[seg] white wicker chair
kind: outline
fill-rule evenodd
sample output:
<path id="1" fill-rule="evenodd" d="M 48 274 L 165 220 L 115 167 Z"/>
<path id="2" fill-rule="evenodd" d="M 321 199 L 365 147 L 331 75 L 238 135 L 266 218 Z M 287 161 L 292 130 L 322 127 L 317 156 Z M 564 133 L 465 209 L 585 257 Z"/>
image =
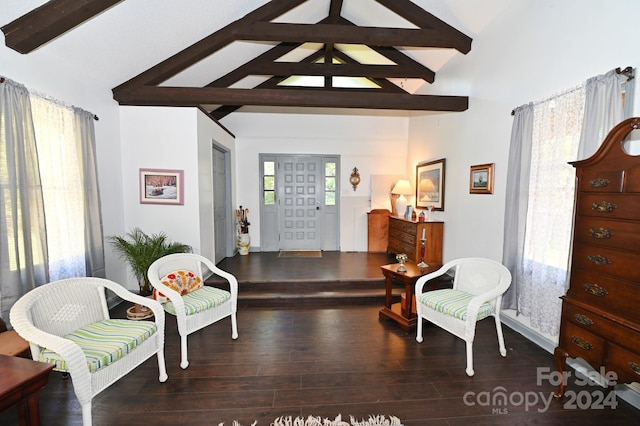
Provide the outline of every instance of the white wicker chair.
<path id="1" fill-rule="evenodd" d="M 463 258 L 448 262 L 438 270 L 422 277 L 417 281 L 415 287 L 417 318 L 417 342 L 423 342 L 423 319 L 427 320 L 465 341 L 467 361 L 466 372 L 468 376 L 474 376 L 473 361 L 473 343 L 475 334 L 476 322 L 488 316 L 494 317 L 499 346 L 500 354 L 504 357 L 506 353 L 500 318 L 501 297 L 509 287 L 511 283 L 511 275 L 508 269 L 500 263 L 489 259 L 477 258 Z M 441 276 L 452 270 L 454 274 L 452 289 L 443 289 L 423 292 L 423 288 L 428 281 Z"/>
<path id="2" fill-rule="evenodd" d="M 170 303 L 164 303 L 165 311 L 176 316 L 178 330 L 181 340 L 181 368 L 186 369 L 189 364 L 188 357 L 187 336 L 192 333 L 229 316 L 231 317 L 232 333 L 232 339 L 237 339 L 238 335 L 236 314 L 237 310 L 238 282 L 233 275 L 216 267 L 214 263 L 207 258 L 197 254 L 189 253 L 178 253 L 164 256 L 154 262 L 149 268 L 148 277 L 153 288 L 170 300 Z M 203 310 L 195 309 L 187 298 L 187 306 L 181 294 L 161 282 L 166 275 L 179 270 L 189 270 L 204 280 L 206 276 L 202 274 L 207 270 L 227 280 L 229 286 L 229 290 L 207 286 L 188 294 L 199 298 L 199 302 L 206 302 L 208 308 Z M 208 300 L 210 296 L 204 290 L 216 291 L 215 297 Z"/>
<path id="3" fill-rule="evenodd" d="M 29 342 L 33 360 L 40 360 L 41 354 L 53 351 L 67 367 L 60 369 L 69 373 L 73 384 L 75 393 L 82 408 L 83 426 L 92 425 L 91 403 L 94 397 L 152 356 L 157 354 L 160 382 L 165 382 L 168 377 L 166 372 L 164 354 L 164 330 L 165 316 L 161 305 L 152 299 L 139 296 L 127 290 L 119 284 L 102 278 L 84 277 L 59 280 L 37 287 L 20 298 L 12 307 L 10 313 L 10 322 L 18 334 Z M 77 343 L 64 337 L 82 328 L 110 319 L 105 293 L 107 288 L 122 299 L 147 306 L 153 310 L 155 320 L 151 323 L 142 324 L 124 319 L 122 325 L 130 324 L 138 327 L 142 325 L 153 331 L 151 324 L 155 324 L 155 332 L 117 360 L 91 373 L 89 366 L 89 361 L 82 349 Z"/>

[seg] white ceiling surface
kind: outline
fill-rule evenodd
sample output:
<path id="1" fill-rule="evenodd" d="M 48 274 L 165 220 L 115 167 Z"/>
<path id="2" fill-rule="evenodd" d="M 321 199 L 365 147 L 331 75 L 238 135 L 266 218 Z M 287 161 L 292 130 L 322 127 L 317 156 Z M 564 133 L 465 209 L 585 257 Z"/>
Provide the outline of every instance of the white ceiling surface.
<path id="1" fill-rule="evenodd" d="M 90 74 L 95 83 L 110 89 L 128 80 L 266 3 L 266 0 L 145 0 L 129 0 L 120 3 L 29 54 L 38 55 L 44 51 Z M 508 4 L 510 0 L 414 0 L 416 4 L 472 38 L 491 22 Z M 275 44 L 250 42 L 235 42 L 163 83 L 181 86 L 204 86 L 272 47 Z M 342 16 L 358 25 L 367 26 L 414 27 L 409 23 L 372 0 L 344 0 Z M 330 0 L 309 0 L 276 20 L 281 22 L 314 23 L 328 16 Z M 410 48 L 402 50 L 408 55 L 436 72 L 453 56 L 462 54 L 452 49 L 428 49 Z M 47 2 L 43 0 L 3 0 L 0 10 L 0 27 Z M 405 82 L 405 89 L 414 93 L 423 83 Z M 238 85 L 241 87 L 258 84 L 260 79 L 253 78 Z M 296 60 L 307 55 L 313 50 L 309 49 Z"/>

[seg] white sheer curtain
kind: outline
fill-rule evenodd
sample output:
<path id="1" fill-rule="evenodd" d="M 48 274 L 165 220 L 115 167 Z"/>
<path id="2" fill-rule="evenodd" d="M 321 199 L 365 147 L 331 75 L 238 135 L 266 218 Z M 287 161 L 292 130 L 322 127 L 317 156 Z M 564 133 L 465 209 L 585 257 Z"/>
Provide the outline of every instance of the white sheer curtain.
<path id="1" fill-rule="evenodd" d="M 48 282 L 47 249 L 44 208 L 35 137 L 29 94 L 25 87 L 7 79 L 0 86 L 0 187 L 1 191 L 0 200 L 0 315 L 8 320 L 8 312 L 17 299 L 36 286 Z"/>
<path id="2" fill-rule="evenodd" d="M 623 119 L 621 77 L 614 71 L 589 79 L 584 85 L 533 105 L 529 104 L 515 110 L 510 151 L 505 216 L 505 228 L 503 262 L 513 274 L 513 285 L 503 299 L 503 308 L 513 309 L 529 318 L 532 326 L 545 333 L 558 335 L 561 311 L 561 296 L 566 293 L 571 245 L 575 185 L 575 170 L 568 162 L 591 156 L 612 127 Z"/>
<path id="3" fill-rule="evenodd" d="M 49 268 L 51 280 L 81 276 L 104 276 L 104 262 L 102 230 L 95 159 L 93 115 L 80 109 L 67 106 L 40 94 L 32 93 L 31 98 L 43 187 L 50 263 Z"/>
<path id="4" fill-rule="evenodd" d="M 576 159 L 584 112 L 584 87 L 580 87 L 538 104 L 534 108 L 529 195 L 521 269 L 518 273 L 518 310 L 530 319 L 531 325 L 544 333 L 558 335 L 561 310 L 560 296 L 566 293 L 570 251 L 575 180 L 575 171 L 568 162 Z"/>

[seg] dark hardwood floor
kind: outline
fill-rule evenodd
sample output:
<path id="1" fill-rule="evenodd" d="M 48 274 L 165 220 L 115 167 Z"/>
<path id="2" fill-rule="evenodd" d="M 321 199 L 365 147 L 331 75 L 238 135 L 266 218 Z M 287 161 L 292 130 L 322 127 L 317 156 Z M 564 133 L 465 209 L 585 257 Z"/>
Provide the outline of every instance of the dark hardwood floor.
<path id="1" fill-rule="evenodd" d="M 621 425 L 640 424 L 640 412 L 618 398 L 616 409 L 572 409 L 563 405 L 566 401 L 552 400 L 547 408 L 539 399 L 548 397 L 557 388 L 546 381 L 537 383 L 537 368 L 554 369 L 553 356 L 505 326 L 507 358 L 499 356 L 493 323 L 490 318 L 479 323 L 475 343 L 475 376 L 470 378 L 465 375 L 465 343 L 432 325 L 426 325 L 424 343 L 417 344 L 414 333 L 405 334 L 392 322 L 378 319 L 379 305 L 371 303 L 347 305 L 344 301 L 333 306 L 252 307 L 240 309 L 238 313 L 239 339 L 231 340 L 230 320 L 226 319 L 191 335 L 189 339 L 190 366 L 184 371 L 179 366 L 179 339 L 174 318 L 168 314 L 165 351 L 169 378 L 166 383 L 158 383 L 157 363 L 151 359 L 93 399 L 93 425 L 231 425 L 234 419 L 246 426 L 257 420 L 259 426 L 267 426 L 280 415 L 334 417 L 339 414 L 361 418 L 374 414 L 396 415 L 405 426 L 432 425 L 505 425 L 528 424 L 561 425 Z M 42 393 L 40 403 L 43 426 L 81 425 L 81 413 L 70 382 L 55 372 Z M 286 268 L 269 256 L 263 257 L 264 276 L 293 275 L 320 269 L 309 265 L 308 259 L 287 259 Z M 568 389 L 593 398 L 606 390 L 597 386 L 580 386 L 570 377 Z M 17 424 L 15 411 L 0 414 L 0 425 Z M 255 265 L 263 254 L 252 254 L 234 261 Z M 507 405 L 491 400 L 501 392 L 507 396 Z M 527 408 L 519 396 L 532 401 L 535 394 L 539 402 Z M 357 258 L 364 264 L 363 256 L 345 256 L 351 265 Z M 121 316 L 127 306 L 119 305 L 113 315 Z M 242 272 L 240 267 L 236 272 L 243 292 Z M 316 278 L 310 273 L 310 283 Z"/>

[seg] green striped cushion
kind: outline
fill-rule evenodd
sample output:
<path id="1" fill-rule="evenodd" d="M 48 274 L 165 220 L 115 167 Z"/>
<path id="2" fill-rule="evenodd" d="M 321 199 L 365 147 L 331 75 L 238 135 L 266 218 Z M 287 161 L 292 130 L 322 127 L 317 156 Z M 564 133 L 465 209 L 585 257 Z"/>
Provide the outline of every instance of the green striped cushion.
<path id="1" fill-rule="evenodd" d="M 107 319 L 83 327 L 64 337 L 78 344 L 86 356 L 90 372 L 94 372 L 118 360 L 135 349 L 139 345 L 155 333 L 157 328 L 154 322 L 146 321 L 134 321 L 122 319 Z M 66 362 L 58 353 L 45 348 L 40 354 L 39 361 L 54 364 L 57 371 L 68 371 Z"/>
<path id="2" fill-rule="evenodd" d="M 464 321 L 467 315 L 467 307 L 472 298 L 476 296 L 470 293 L 449 289 L 442 289 L 427 292 L 422 294 L 420 298 L 421 303 L 436 311 L 452 316 Z M 493 313 L 493 305 L 486 301 L 480 308 L 478 313 L 477 320 L 482 320 Z"/>
<path id="3" fill-rule="evenodd" d="M 183 296 L 183 300 L 185 305 L 186 315 L 192 315 L 212 308 L 220 305 L 229 300 L 230 300 L 231 296 L 230 292 L 210 286 L 204 286 L 199 289 L 188 293 Z M 175 316 L 175 309 L 172 302 L 169 302 L 163 305 L 165 311 Z"/>

